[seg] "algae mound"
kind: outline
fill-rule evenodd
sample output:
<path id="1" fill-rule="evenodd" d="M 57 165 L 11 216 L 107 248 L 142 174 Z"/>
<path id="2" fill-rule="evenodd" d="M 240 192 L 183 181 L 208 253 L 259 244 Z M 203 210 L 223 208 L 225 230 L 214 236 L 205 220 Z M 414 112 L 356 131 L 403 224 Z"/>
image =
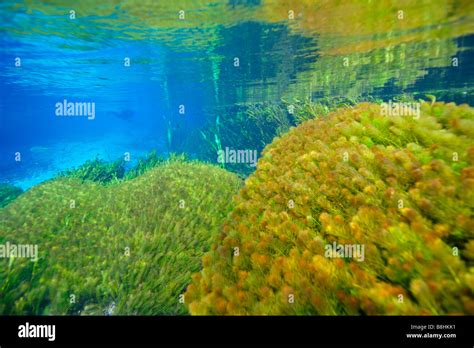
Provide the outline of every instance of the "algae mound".
<path id="1" fill-rule="evenodd" d="M 237 192 L 241 182 L 235 175 L 213 166 L 192 162 L 171 161 L 160 165 L 137 178 L 108 185 L 72 178 L 59 178 L 34 187 L 0 211 L 0 244 L 37 244 L 39 257 L 37 263 L 25 258 L 0 258 L 0 314 L 6 314 L 185 314 L 187 309 L 179 300 L 194 273 L 201 268 L 201 259 L 232 206 L 232 196 Z"/>
<path id="2" fill-rule="evenodd" d="M 391 314 L 474 314 L 474 218 L 474 111 L 470 106 L 438 103 L 422 103 L 420 119 L 404 116 L 382 116 L 380 105 L 364 103 L 352 108 L 341 109 L 323 118 L 307 121 L 276 140 L 266 148 L 254 174 L 250 176 L 237 197 L 235 207 L 224 224 L 220 237 L 203 259 L 204 270 L 195 274 L 186 292 L 186 301 L 192 314 L 322 314 L 326 315 Z M 364 246 L 364 261 L 340 256 L 326 248 L 334 244 Z"/>

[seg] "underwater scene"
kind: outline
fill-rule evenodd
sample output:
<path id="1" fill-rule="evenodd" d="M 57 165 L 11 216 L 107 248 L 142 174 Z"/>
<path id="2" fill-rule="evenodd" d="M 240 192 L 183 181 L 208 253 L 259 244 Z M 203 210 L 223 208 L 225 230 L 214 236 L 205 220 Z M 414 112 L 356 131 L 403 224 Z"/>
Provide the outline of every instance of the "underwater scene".
<path id="1" fill-rule="evenodd" d="M 474 8 L 473 0 L 102 0 L 1 0 L 0 5 L 0 315 L 474 315 Z"/>

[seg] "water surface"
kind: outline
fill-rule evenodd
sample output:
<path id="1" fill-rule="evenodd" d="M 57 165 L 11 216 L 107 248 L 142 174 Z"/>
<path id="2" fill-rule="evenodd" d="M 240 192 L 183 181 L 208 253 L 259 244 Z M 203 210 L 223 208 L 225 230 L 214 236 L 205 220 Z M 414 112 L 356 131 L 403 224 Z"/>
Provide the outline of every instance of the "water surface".
<path id="1" fill-rule="evenodd" d="M 282 101 L 309 98 L 315 102 L 333 98 L 388 99 L 405 94 L 419 99 L 430 93 L 440 100 L 473 104 L 474 75 L 471 67 L 474 43 L 473 1 L 400 1 L 395 5 L 392 1 L 238 0 L 137 1 L 2 1 L 0 7 L 0 182 L 9 182 L 25 189 L 55 176 L 59 171 L 80 165 L 89 159 L 100 158 L 112 161 L 129 152 L 133 161 L 154 149 L 165 156 L 172 152 L 185 152 L 189 157 L 216 162 L 213 134 L 219 134 L 223 146 L 261 149 L 272 138 L 251 142 L 259 136 L 245 136 L 255 131 L 252 122 L 239 123 L 237 117 L 256 105 L 281 105 Z M 55 104 L 64 101 L 96 103 L 96 114 L 93 120 L 82 117 L 56 117 Z M 15 153 L 21 153 L 21 162 L 15 161 Z"/>

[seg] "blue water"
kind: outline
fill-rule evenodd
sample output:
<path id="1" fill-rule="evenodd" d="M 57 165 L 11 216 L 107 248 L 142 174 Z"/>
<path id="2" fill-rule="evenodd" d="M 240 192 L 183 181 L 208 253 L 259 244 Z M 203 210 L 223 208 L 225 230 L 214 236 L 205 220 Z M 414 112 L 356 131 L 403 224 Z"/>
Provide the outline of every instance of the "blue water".
<path id="1" fill-rule="evenodd" d="M 0 9 L 0 180 L 27 189 L 53 177 L 60 171 L 81 165 L 88 160 L 98 158 L 113 161 L 130 152 L 133 162 L 154 149 L 165 156 L 172 152 L 185 152 L 189 157 L 209 161 L 215 161 L 200 133 L 249 105 L 268 103 L 280 104 L 282 98 L 310 98 L 314 101 L 329 97 L 379 97 L 385 99 L 407 93 L 421 98 L 425 93 L 435 94 L 438 99 L 474 105 L 472 94 L 474 79 L 472 64 L 474 41 L 473 30 L 460 30 L 449 35 L 433 34 L 431 25 L 424 24 L 418 28 L 396 32 L 388 38 L 423 33 L 410 40 L 394 41 L 392 47 L 396 57 L 403 55 L 402 63 L 371 61 L 371 57 L 387 57 L 384 46 L 352 53 L 343 52 L 347 42 L 376 43 L 380 35 L 331 32 L 331 26 L 321 32 L 281 20 L 276 21 L 261 15 L 269 5 L 262 1 L 209 1 L 185 2 L 185 8 L 192 7 L 186 24 L 176 19 L 176 9 L 166 1 L 157 1 L 155 10 L 143 8 L 139 1 L 127 1 L 125 6 L 105 1 L 98 14 L 94 14 L 92 2 L 55 1 L 54 5 L 41 5 L 26 1 L 2 1 Z M 85 117 L 57 117 L 54 106 L 65 99 L 71 102 L 95 102 L 95 119 L 89 120 Z M 453 26 L 463 28 L 470 19 L 459 16 L 439 23 L 439 27 Z M 347 56 L 358 63 L 352 75 L 341 68 L 341 59 Z M 79 6 L 75 21 L 68 17 L 69 8 Z M 213 7 L 221 8 L 222 18 L 216 18 Z M 87 5 L 90 13 L 82 14 L 80 4 Z M 453 68 L 451 61 L 453 57 L 459 58 L 459 65 Z M 21 58 L 21 66 L 15 66 L 15 58 Z M 21 161 L 15 161 L 15 153 L 21 153 Z M 318 16 L 306 9 L 305 16 Z M 130 67 L 125 66 L 125 58 L 130 58 Z M 239 67 L 235 66 L 235 57 L 239 58 Z M 184 113 L 180 113 L 180 106 L 184 106 Z M 261 144 L 254 144 L 261 151 Z M 168 4 L 172 11 L 166 12 Z"/>

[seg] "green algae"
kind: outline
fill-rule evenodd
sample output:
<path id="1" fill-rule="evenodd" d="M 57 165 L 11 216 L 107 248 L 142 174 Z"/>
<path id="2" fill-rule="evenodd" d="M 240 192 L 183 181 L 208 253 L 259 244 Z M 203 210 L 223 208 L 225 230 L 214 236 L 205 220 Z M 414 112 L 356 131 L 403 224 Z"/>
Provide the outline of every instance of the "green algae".
<path id="1" fill-rule="evenodd" d="M 190 275 L 200 269 L 202 255 L 206 252 L 222 221 L 232 207 L 232 197 L 242 182 L 234 175 L 216 167 L 196 162 L 168 161 L 133 179 L 121 181 L 113 185 L 70 177 L 61 177 L 34 187 L 0 210 L 0 243 L 37 244 L 39 257 L 36 262 L 23 258 L 0 259 L 0 314 L 118 314 L 131 315 L 184 314 L 188 312 L 179 298 L 190 281 Z"/>

